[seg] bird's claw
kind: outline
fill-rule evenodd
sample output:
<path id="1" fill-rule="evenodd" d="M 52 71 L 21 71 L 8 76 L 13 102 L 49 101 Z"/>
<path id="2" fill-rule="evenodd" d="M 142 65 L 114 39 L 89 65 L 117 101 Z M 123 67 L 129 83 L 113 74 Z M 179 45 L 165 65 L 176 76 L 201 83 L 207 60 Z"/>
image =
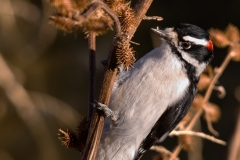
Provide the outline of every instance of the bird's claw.
<path id="1" fill-rule="evenodd" d="M 104 104 L 103 104 L 99 102 L 95 101 L 95 107 L 100 110 L 104 112 L 102 113 L 104 113 L 106 117 L 110 117 L 112 121 L 115 121 L 113 122 L 117 121 L 118 117 L 118 115 L 109 108 Z"/>

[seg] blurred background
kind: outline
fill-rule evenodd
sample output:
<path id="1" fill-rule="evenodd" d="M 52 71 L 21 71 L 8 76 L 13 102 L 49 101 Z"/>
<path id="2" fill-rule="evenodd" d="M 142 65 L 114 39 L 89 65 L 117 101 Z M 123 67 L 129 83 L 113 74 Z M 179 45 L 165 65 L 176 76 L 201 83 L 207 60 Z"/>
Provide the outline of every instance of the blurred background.
<path id="1" fill-rule="evenodd" d="M 72 34 L 67 34 L 57 30 L 51 25 L 49 25 L 48 18 L 54 10 L 45 0 L 0 0 L 0 138 L 0 160 L 53 160 L 80 159 L 79 153 L 73 150 L 67 149 L 61 145 L 57 135 L 59 128 L 65 129 L 69 128 L 74 130 L 80 118 L 87 114 L 88 98 L 88 47 L 86 35 L 79 31 Z M 148 52 L 152 49 L 150 34 L 150 28 L 159 26 L 161 28 L 170 27 L 183 22 L 197 25 L 206 30 L 213 28 L 225 29 L 228 24 L 230 23 L 240 28 L 240 23 L 239 19 L 240 13 L 240 1 L 236 0 L 222 1 L 209 1 L 205 0 L 199 1 L 181 0 L 183 1 L 169 0 L 155 0 L 147 13 L 148 16 L 160 16 L 164 18 L 162 22 L 152 21 L 143 21 L 134 36 L 133 41 L 141 44 L 133 46 L 136 52 L 136 57 L 139 58 Z M 219 84 L 224 86 L 227 94 L 225 98 L 219 99 L 214 91 L 209 101 L 216 103 L 221 108 L 222 114 L 219 122 L 215 123 L 214 127 L 220 134 L 218 138 L 227 142 L 228 146 L 222 146 L 207 140 L 202 140 L 201 159 L 208 160 L 227 160 L 232 150 L 230 146 L 235 133 L 239 133 L 236 127 L 239 122 L 238 118 L 240 102 L 240 63 L 231 62 L 219 80 Z M 113 30 L 104 35 L 97 37 L 97 81 L 100 82 L 103 71 L 103 67 L 100 63 L 101 60 L 106 58 L 112 42 L 113 34 Z M 227 53 L 227 48 L 223 49 L 215 48 L 215 57 L 211 65 L 215 67 L 220 65 Z M 167 138 L 163 145 L 170 150 L 173 150 L 177 143 L 175 138 Z M 207 129 L 205 121 L 202 119 L 201 126 L 204 133 L 210 134 Z M 153 151 L 149 151 L 142 159 L 152 159 Z M 180 155 L 181 159 L 187 159 L 187 153 L 182 151 Z M 238 147 L 240 140 L 234 139 Z M 99 92 L 99 82 L 96 88 Z M 134 4 L 136 0 L 132 2 Z"/>

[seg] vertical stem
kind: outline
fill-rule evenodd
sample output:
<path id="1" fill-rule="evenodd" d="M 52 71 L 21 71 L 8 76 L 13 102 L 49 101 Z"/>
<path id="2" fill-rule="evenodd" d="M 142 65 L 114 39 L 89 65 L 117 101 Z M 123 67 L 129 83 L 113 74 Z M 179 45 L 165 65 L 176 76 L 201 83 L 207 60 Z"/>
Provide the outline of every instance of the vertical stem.
<path id="1" fill-rule="evenodd" d="M 96 72 L 95 74 L 96 68 L 96 34 L 93 32 L 89 32 L 88 42 L 89 52 L 89 84 L 89 104 L 88 113 L 88 117 L 89 121 L 91 119 L 93 114 L 93 110 L 95 98 L 95 82 Z"/>

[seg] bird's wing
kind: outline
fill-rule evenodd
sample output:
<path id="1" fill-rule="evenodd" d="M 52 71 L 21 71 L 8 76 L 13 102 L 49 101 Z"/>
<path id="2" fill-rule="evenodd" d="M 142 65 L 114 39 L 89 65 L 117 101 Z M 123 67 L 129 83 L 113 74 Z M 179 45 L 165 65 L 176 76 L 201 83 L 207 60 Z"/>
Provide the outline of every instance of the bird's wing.
<path id="1" fill-rule="evenodd" d="M 112 91 L 112 94 L 125 80 L 126 82 L 126 80 L 131 74 L 130 73 L 133 68 L 129 68 L 131 69 L 127 71 L 122 68 L 124 67 L 122 66 L 119 67 L 123 67 L 119 70 L 121 70 L 117 75 L 117 77 L 115 79 Z"/>
<path id="2" fill-rule="evenodd" d="M 168 108 L 162 115 L 158 120 L 153 127 L 151 131 L 148 135 L 143 141 L 140 146 L 138 150 L 138 152 L 135 158 L 135 160 L 136 160 L 140 159 L 144 152 L 147 150 L 158 141 L 162 142 L 167 136 L 177 125 L 182 119 L 186 114 L 196 94 L 197 90 L 196 86 L 194 86 L 190 85 L 186 94 L 180 101 L 173 105 L 168 107 Z"/>

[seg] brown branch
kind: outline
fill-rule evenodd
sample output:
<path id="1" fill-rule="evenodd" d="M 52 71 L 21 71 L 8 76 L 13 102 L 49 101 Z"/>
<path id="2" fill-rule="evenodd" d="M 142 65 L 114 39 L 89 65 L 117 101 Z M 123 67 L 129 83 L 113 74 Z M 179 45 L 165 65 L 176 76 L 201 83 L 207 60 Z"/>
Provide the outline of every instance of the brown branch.
<path id="1" fill-rule="evenodd" d="M 214 137 L 201 132 L 188 131 L 184 130 L 185 131 L 172 131 L 169 135 L 169 136 L 173 136 L 186 135 L 191 135 L 201 137 L 207 139 L 211 141 L 222 145 L 226 145 L 226 142 L 221 140 Z"/>
<path id="2" fill-rule="evenodd" d="M 159 153 L 161 154 L 165 154 L 170 157 L 172 154 L 171 152 L 162 146 L 159 146 L 155 145 L 151 147 L 150 150 L 154 150 Z M 173 159 L 175 160 L 179 160 L 179 158 L 175 158 L 177 159 Z"/>
<path id="3" fill-rule="evenodd" d="M 124 35 L 121 36 L 121 38 L 115 37 L 112 48 L 111 48 L 108 59 L 108 63 L 105 70 L 104 77 L 102 83 L 98 101 L 103 104 L 108 105 L 114 81 L 115 78 L 117 73 L 116 63 L 116 59 L 115 55 L 117 46 L 117 42 L 121 40 L 121 39 L 125 39 L 129 42 L 131 39 L 136 30 L 151 4 L 153 0 L 139 0 L 135 6 L 134 8 L 135 18 L 136 16 L 135 26 L 132 27 L 131 30 L 127 31 Z M 91 125 L 87 141 L 87 143 L 84 154 L 82 158 L 82 160 L 94 160 L 96 156 L 101 136 L 104 123 L 104 116 L 102 112 L 98 110 L 94 109 L 93 118 L 92 116 Z"/>
<path id="4" fill-rule="evenodd" d="M 175 160 L 180 152 L 182 148 L 181 145 L 179 145 L 174 149 L 174 153 L 173 151 L 172 154 L 169 160 Z"/>
<path id="5" fill-rule="evenodd" d="M 145 15 L 143 19 L 144 20 L 151 20 L 162 21 L 164 19 L 162 17 L 158 16 L 147 16 Z"/>
<path id="6" fill-rule="evenodd" d="M 89 83 L 89 102 L 88 115 L 88 119 L 90 120 L 93 114 L 93 110 L 95 98 L 95 82 L 96 72 L 95 74 L 96 68 L 96 34 L 93 32 L 89 32 L 88 40 L 89 50 L 89 74 L 90 78 Z"/>

